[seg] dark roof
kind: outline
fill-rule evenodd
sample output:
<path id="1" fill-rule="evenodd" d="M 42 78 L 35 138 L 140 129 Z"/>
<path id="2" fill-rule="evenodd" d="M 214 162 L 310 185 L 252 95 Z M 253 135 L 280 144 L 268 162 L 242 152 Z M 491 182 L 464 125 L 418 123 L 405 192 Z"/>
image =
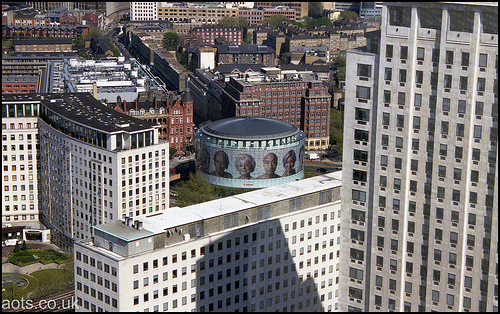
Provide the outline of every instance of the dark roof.
<path id="1" fill-rule="evenodd" d="M 192 102 L 193 100 L 193 98 L 191 93 L 189 89 L 189 87 L 184 93 L 182 96 L 182 101 L 185 102 Z"/>
<path id="2" fill-rule="evenodd" d="M 60 94 L 54 93 L 32 94 L 21 94 L 17 95 L 11 94 L 2 94 L 2 102 L 11 101 L 41 101 L 42 105 L 60 116 L 79 124 L 107 133 L 124 131 L 131 132 L 145 130 L 152 128 L 157 125 L 116 111 L 104 105 L 90 94 L 91 93 L 68 93 Z"/>
<path id="3" fill-rule="evenodd" d="M 216 45 L 218 54 L 257 54 L 270 54 L 274 52 L 270 47 L 263 45 L 256 45 L 253 44 L 249 45 L 241 45 L 237 46 L 229 45 Z"/>
<path id="4" fill-rule="evenodd" d="M 260 71 L 262 67 L 266 67 L 265 66 L 264 64 L 221 64 L 219 65 L 213 69 L 213 73 L 217 73 L 218 72 L 224 74 L 233 72 L 236 69 L 242 73 L 243 73 L 249 70 L 256 72 Z"/>
<path id="5" fill-rule="evenodd" d="M 300 130 L 295 126 L 280 120 L 260 117 L 234 117 L 211 122 L 201 128 L 203 132 L 214 136 L 232 139 L 267 139 L 280 138 L 300 133 Z"/>
<path id="6" fill-rule="evenodd" d="M 50 44 L 72 44 L 72 40 L 70 39 L 16 39 L 12 41 L 14 45 L 30 45 L 37 44 L 35 45 Z"/>
<path id="7" fill-rule="evenodd" d="M 322 72 L 326 72 L 333 71 L 333 67 L 332 63 L 324 64 L 300 64 L 294 65 L 296 64 L 282 64 L 281 66 L 281 70 L 292 70 L 303 71 Z"/>

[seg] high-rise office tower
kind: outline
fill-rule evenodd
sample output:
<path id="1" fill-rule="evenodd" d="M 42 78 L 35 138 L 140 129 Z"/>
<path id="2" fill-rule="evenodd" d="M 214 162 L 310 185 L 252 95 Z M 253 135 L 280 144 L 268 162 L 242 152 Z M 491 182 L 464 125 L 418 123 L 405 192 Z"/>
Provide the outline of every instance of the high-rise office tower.
<path id="1" fill-rule="evenodd" d="M 4 156 L 11 158 L 15 154 L 5 155 L 5 149 L 25 151 L 29 162 L 17 162 L 20 171 L 12 172 L 12 176 L 7 175 L 8 179 L 14 180 L 13 175 L 18 175 L 19 180 L 28 180 L 26 185 L 19 181 L 3 185 L 11 189 L 18 188 L 19 192 L 9 193 L 9 197 L 26 194 L 35 197 L 36 173 L 29 159 L 35 155 L 34 141 L 32 132 L 21 132 L 23 128 L 37 128 L 38 140 L 37 149 L 40 166 L 38 170 L 40 198 L 39 221 L 51 230 L 51 241 L 64 250 L 72 251 L 74 240 L 92 237 L 92 226 L 130 217 L 136 217 L 160 212 L 168 208 L 168 142 L 158 142 L 158 125 L 117 112 L 102 104 L 88 93 L 75 93 L 57 94 L 44 94 L 2 95 L 3 116 L 7 115 L 10 127 L 8 133 L 17 136 L 20 145 L 11 144 L 11 147 L 4 147 Z M 20 139 L 23 134 L 27 141 L 24 148 Z M 22 168 L 26 167 L 28 172 L 21 172 Z M 23 192 L 23 185 L 28 192 Z M 29 140 L 30 133 L 33 144 Z"/>
<path id="2" fill-rule="evenodd" d="M 348 311 L 498 311 L 498 161 L 497 157 L 498 107 L 497 81 L 498 69 L 498 5 L 494 3 L 440 3 L 396 2 L 383 4 L 379 49 L 373 53 L 348 51 L 347 56 L 347 71 L 342 204 L 343 208 L 342 223 L 340 310 Z"/>

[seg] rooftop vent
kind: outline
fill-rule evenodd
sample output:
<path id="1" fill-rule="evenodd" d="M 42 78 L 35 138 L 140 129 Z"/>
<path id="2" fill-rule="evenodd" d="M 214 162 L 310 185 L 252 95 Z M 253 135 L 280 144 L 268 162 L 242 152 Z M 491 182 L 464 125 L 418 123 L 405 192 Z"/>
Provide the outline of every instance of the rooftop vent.
<path id="1" fill-rule="evenodd" d="M 121 128 L 129 127 L 130 125 L 130 123 L 116 123 L 115 126 Z"/>

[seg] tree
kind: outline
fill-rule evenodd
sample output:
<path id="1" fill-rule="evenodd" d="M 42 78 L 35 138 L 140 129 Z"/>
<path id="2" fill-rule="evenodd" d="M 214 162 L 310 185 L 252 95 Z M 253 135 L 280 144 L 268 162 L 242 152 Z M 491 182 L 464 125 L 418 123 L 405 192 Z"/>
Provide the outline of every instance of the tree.
<path id="1" fill-rule="evenodd" d="M 217 26 L 225 27 L 232 28 L 230 27 L 235 27 L 239 29 L 243 29 L 243 28 L 248 26 L 249 22 L 247 18 L 243 17 L 238 17 L 224 16 L 217 22 Z"/>
<path id="2" fill-rule="evenodd" d="M 287 22 L 290 20 L 283 15 L 277 14 L 261 20 L 261 24 L 263 25 L 267 24 L 272 27 L 276 27 L 280 24 L 286 21 Z"/>
<path id="3" fill-rule="evenodd" d="M 162 41 L 163 45 L 166 50 L 176 50 L 179 44 L 179 38 L 180 38 L 178 34 L 174 32 L 165 32 L 163 35 L 163 39 Z"/>
<path id="4" fill-rule="evenodd" d="M 322 17 L 323 13 L 323 6 L 322 2 L 309 2 L 308 9 L 308 16 L 312 17 L 313 18 L 317 18 Z"/>
<path id="5" fill-rule="evenodd" d="M 339 81 L 343 81 L 345 80 L 346 62 L 345 57 L 341 56 L 338 56 L 335 60 L 334 62 L 335 66 L 337 69 L 337 78 Z"/>
<path id="6" fill-rule="evenodd" d="M 330 143 L 333 147 L 334 151 L 342 156 L 343 140 L 343 130 L 344 118 L 343 111 L 332 109 L 330 119 Z"/>
<path id="7" fill-rule="evenodd" d="M 340 14 L 340 18 L 349 21 L 353 21 L 357 19 L 358 18 L 358 14 L 356 12 L 348 11 L 342 11 Z"/>
<path id="8" fill-rule="evenodd" d="M 14 254 L 15 253 L 21 252 L 19 251 L 21 250 L 19 245 L 17 241 L 16 242 L 14 250 Z"/>
<path id="9" fill-rule="evenodd" d="M 27 245 L 25 240 L 24 239 L 22 245 L 21 250 L 23 251 L 27 250 Z"/>
<path id="10" fill-rule="evenodd" d="M 206 202 L 214 199 L 214 186 L 209 183 L 202 173 L 198 172 L 196 174 L 190 173 L 189 176 L 189 180 L 183 182 L 179 184 L 178 191 L 178 195 L 177 200 L 180 207 L 188 206 L 194 204 Z"/>

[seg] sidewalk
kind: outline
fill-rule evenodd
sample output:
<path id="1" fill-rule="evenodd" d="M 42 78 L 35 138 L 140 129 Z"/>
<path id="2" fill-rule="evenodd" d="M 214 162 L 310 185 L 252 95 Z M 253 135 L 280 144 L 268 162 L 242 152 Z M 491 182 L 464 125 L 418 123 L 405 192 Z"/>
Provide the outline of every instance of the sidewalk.
<path id="1" fill-rule="evenodd" d="M 51 263 L 44 265 L 38 262 L 37 263 L 29 265 L 22 267 L 20 267 L 11 263 L 6 263 L 2 264 L 2 273 L 6 273 L 25 274 L 27 275 L 33 272 L 44 269 L 59 269 L 64 267 L 64 264 Z"/>

